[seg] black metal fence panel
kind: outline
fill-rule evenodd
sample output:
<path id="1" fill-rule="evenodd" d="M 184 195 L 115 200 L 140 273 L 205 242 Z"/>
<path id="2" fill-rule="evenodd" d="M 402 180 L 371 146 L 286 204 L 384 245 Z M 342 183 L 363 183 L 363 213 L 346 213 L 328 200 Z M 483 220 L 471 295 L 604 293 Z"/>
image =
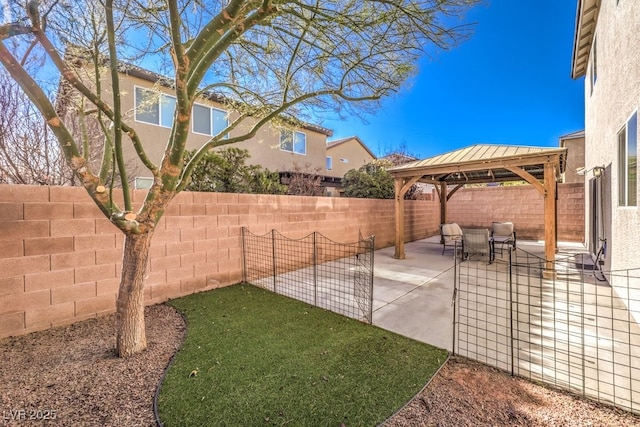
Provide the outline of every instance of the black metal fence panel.
<path id="1" fill-rule="evenodd" d="M 508 371 L 515 375 L 534 380 L 636 413 L 640 413 L 640 275 L 638 270 L 601 272 L 581 255 L 557 259 L 550 271 L 543 259 L 517 249 L 505 253 L 503 257 L 492 262 L 480 258 L 456 262 L 454 333 L 453 353 Z"/>
<path id="2" fill-rule="evenodd" d="M 373 288 L 374 237 L 362 238 L 353 243 L 337 243 L 316 232 L 299 239 L 291 239 L 274 230 L 264 235 L 256 235 L 243 227 L 242 231 L 243 247 L 243 280 L 256 286 L 368 323 L 372 323 Z"/>

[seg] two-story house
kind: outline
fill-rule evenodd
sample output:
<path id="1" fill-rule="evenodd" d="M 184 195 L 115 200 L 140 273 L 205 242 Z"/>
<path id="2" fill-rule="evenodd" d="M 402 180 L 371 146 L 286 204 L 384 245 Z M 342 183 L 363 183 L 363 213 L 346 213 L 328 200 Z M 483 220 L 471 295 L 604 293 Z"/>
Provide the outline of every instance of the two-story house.
<path id="1" fill-rule="evenodd" d="M 585 97 L 585 148 L 584 169 L 585 175 L 586 239 L 590 249 L 595 253 L 601 245 L 604 238 L 607 242 L 606 269 L 628 269 L 640 267 L 640 242 L 636 234 L 640 228 L 640 212 L 638 208 L 638 111 L 640 103 L 640 2 L 636 0 L 578 0 L 577 14 L 572 63 L 572 75 L 574 79 L 584 77 Z"/>
<path id="2" fill-rule="evenodd" d="M 348 171 L 352 169 L 357 169 L 366 164 L 370 163 L 377 158 L 374 154 L 358 136 L 352 136 L 328 142 L 326 148 L 326 175 L 332 179 L 326 181 L 333 184 L 327 187 L 328 194 L 337 195 L 341 190 L 341 180 Z"/>
<path id="3" fill-rule="evenodd" d="M 127 119 L 135 128 L 139 135 L 150 160 L 158 165 L 163 155 L 173 122 L 176 100 L 168 83 L 161 75 L 132 65 L 122 64 L 120 82 L 122 109 L 127 115 Z M 309 170 L 324 176 L 326 165 L 326 152 L 327 138 L 332 135 L 332 131 L 316 125 L 305 124 L 294 130 L 280 130 L 268 123 L 261 128 L 255 136 L 247 140 L 233 144 L 236 148 L 247 149 L 250 153 L 249 164 L 256 164 L 272 171 L 279 171 L 283 177 L 295 169 Z M 230 108 L 228 103 L 221 97 L 214 94 L 209 94 L 194 104 L 192 112 L 191 131 L 187 144 L 189 150 L 198 148 L 223 129 L 240 114 Z M 124 147 L 130 175 L 135 177 L 136 188 L 147 188 L 151 182 L 150 174 L 140 161 L 132 146 L 128 144 Z M 228 136 L 232 137 L 246 132 L 253 123 L 249 117 L 244 124 L 232 130 Z"/>

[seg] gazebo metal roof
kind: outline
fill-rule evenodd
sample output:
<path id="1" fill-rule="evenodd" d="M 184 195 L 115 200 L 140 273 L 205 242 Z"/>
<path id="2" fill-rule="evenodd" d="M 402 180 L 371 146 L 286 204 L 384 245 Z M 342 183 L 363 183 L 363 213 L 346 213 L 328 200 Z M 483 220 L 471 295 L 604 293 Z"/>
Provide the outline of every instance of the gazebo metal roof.
<path id="1" fill-rule="evenodd" d="M 551 162 L 559 162 L 556 171 L 558 177 L 565 171 L 567 148 L 555 148 L 478 144 L 446 153 L 440 155 L 390 168 L 389 171 L 393 177 L 413 177 L 421 175 L 420 181 L 434 184 L 444 182 L 451 185 L 522 180 L 522 176 L 512 171 L 512 167 L 519 167 L 535 178 L 540 180 L 544 179 L 544 164 Z"/>

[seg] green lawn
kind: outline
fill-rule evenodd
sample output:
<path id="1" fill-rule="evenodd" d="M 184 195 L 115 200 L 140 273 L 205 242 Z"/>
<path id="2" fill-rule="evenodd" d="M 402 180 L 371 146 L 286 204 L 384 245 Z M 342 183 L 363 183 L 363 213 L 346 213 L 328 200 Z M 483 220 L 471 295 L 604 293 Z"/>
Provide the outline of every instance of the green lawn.
<path id="1" fill-rule="evenodd" d="M 184 313 L 188 321 L 188 333 L 183 347 L 178 354 L 163 383 L 159 397 L 159 414 L 165 426 L 250 426 L 273 425 L 310 426 L 373 426 L 383 421 L 414 396 L 427 382 L 447 357 L 447 352 L 309 305 L 247 285 L 237 285 L 173 300 L 172 304 Z"/>

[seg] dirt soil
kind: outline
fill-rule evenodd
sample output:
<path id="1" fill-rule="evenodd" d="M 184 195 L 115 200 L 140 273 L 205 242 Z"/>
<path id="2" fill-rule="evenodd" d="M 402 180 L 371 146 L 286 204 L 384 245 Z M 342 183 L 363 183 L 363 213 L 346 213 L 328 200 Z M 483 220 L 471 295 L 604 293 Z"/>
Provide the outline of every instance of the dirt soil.
<path id="1" fill-rule="evenodd" d="M 185 331 L 184 319 L 168 305 L 156 305 L 146 309 L 148 350 L 125 360 L 115 357 L 114 348 L 115 315 L 108 316 L 15 338 L 0 339 L 0 425 L 23 426 L 59 425 L 64 426 L 154 426 L 153 398 L 166 366 L 181 344 Z M 640 426 L 640 418 L 617 410 L 543 387 L 467 360 L 451 358 L 425 390 L 387 422 L 386 426 L 635 426 Z"/>

